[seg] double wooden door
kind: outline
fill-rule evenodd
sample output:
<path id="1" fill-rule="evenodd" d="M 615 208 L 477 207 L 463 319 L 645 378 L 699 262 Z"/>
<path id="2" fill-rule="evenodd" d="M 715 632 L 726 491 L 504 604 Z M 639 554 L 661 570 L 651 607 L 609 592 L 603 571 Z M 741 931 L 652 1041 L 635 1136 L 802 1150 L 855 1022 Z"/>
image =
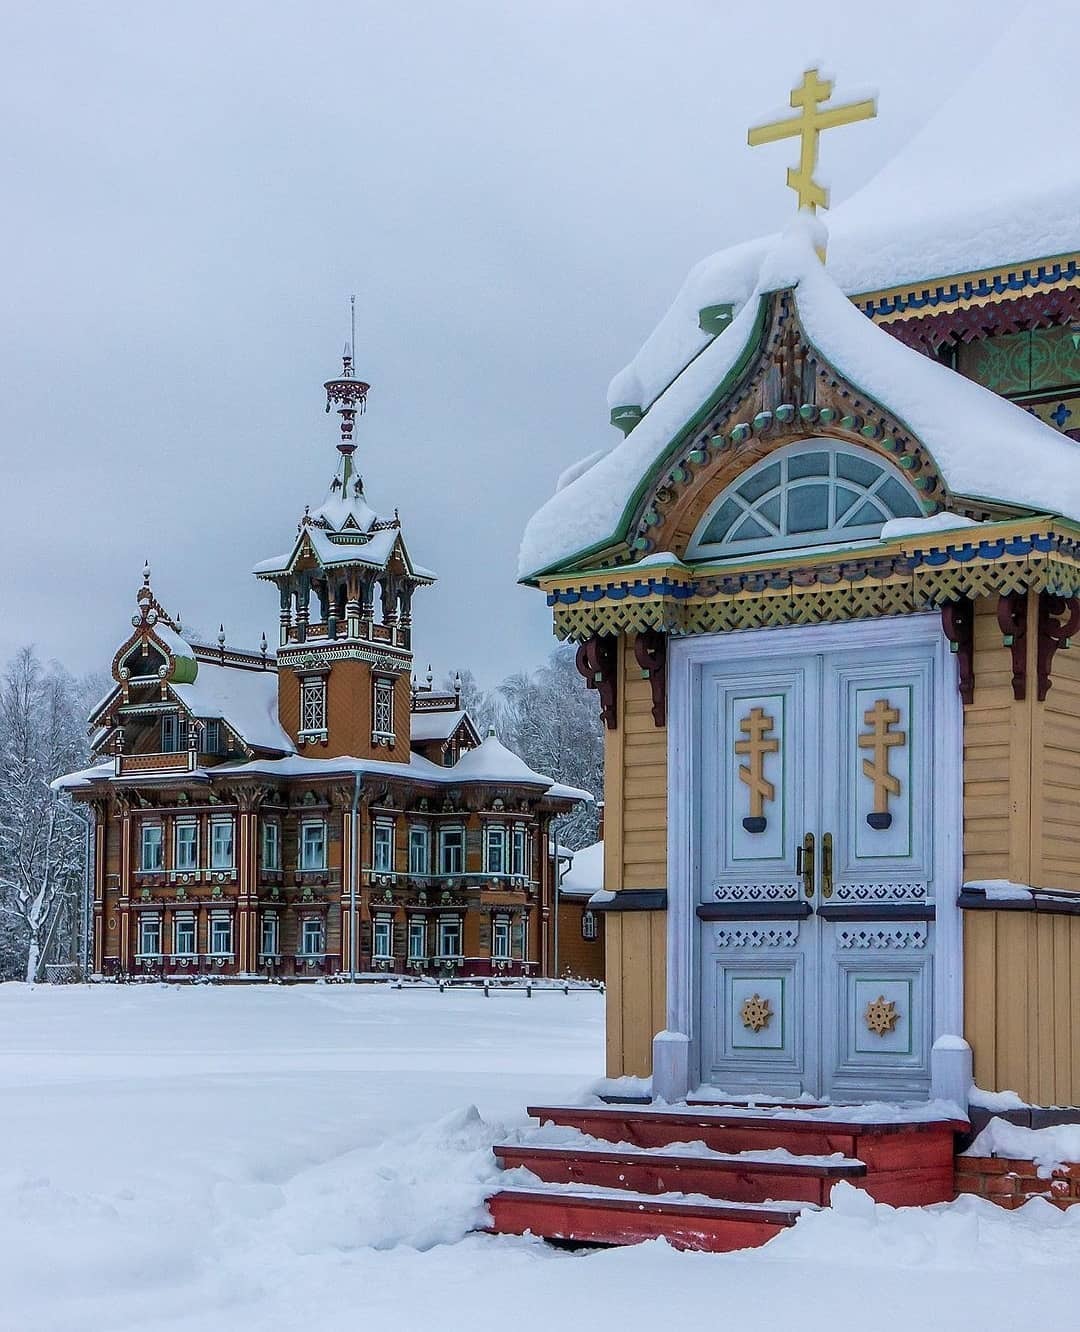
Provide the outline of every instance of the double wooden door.
<path id="1" fill-rule="evenodd" d="M 697 751 L 692 831 L 699 941 L 701 1082 L 726 1090 L 796 1096 L 907 1098 L 927 1093 L 934 1024 L 935 781 L 940 765 L 960 758 L 938 752 L 939 653 L 931 642 L 915 640 L 910 645 L 865 647 L 754 658 L 728 655 L 702 665 L 692 702 Z"/>

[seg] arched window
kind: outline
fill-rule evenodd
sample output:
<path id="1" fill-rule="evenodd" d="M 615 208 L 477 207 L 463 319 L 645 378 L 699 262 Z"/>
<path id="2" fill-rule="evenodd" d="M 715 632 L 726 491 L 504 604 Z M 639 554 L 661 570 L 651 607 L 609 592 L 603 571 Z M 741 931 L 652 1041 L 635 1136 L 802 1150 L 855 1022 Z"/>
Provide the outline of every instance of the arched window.
<path id="1" fill-rule="evenodd" d="M 889 463 L 868 451 L 835 441 L 817 441 L 793 445 L 767 457 L 744 473 L 713 502 L 688 545 L 687 556 L 693 558 L 722 553 L 728 555 L 875 538 L 889 518 L 919 516 L 922 512 L 916 494 Z"/>

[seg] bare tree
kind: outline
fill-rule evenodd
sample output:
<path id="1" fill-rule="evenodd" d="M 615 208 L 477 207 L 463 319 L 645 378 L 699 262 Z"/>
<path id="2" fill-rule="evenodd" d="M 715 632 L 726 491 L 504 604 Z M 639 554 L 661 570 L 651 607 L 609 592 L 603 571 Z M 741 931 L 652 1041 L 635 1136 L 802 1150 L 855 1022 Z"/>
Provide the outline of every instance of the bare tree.
<path id="1" fill-rule="evenodd" d="M 62 937 L 76 926 L 85 865 L 85 820 L 69 799 L 51 789 L 52 779 L 86 762 L 87 746 L 83 722 L 87 691 L 59 666 L 43 667 L 33 648 L 21 648 L 0 678 L 0 915 L 9 952 L 6 966 L 18 964 L 28 982 L 40 979 L 50 949 L 71 943 Z"/>

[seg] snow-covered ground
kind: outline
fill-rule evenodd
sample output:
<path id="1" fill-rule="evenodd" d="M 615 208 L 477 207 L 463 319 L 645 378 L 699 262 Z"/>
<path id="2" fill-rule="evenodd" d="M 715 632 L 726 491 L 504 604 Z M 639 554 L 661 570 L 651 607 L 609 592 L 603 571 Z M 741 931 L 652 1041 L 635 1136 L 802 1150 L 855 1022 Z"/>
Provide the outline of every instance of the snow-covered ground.
<path id="1" fill-rule="evenodd" d="M 765 1249 L 727 1256 L 676 1253 L 659 1242 L 631 1250 L 568 1254 L 531 1240 L 470 1234 L 493 1178 L 490 1143 L 523 1127 L 526 1101 L 578 1096 L 602 1070 L 603 999 L 597 993 L 481 994 L 329 986 L 173 989 L 162 987 L 36 988 L 0 985 L 0 1330 L 88 1328 L 315 1332 L 341 1326 L 483 1331 L 517 1328 L 632 1332 L 683 1323 L 757 1329 L 959 1329 L 1073 1323 L 1080 1294 L 1080 1208 L 1067 1216 L 1040 1202 L 1011 1215 L 971 1199 L 944 1209 L 893 1211 L 844 1186 L 835 1211 L 809 1216 Z"/>

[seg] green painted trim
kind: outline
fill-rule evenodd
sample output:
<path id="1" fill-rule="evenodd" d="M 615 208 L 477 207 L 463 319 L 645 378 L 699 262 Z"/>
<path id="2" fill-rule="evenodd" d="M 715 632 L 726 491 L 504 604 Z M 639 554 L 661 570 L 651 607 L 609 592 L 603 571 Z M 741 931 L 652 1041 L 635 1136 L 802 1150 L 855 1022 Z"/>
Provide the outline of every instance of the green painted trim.
<path id="1" fill-rule="evenodd" d="M 183 656 L 175 656 L 174 661 L 174 668 L 169 680 L 169 684 L 189 684 L 195 682 L 198 671 L 198 663 L 195 659 Z"/>

